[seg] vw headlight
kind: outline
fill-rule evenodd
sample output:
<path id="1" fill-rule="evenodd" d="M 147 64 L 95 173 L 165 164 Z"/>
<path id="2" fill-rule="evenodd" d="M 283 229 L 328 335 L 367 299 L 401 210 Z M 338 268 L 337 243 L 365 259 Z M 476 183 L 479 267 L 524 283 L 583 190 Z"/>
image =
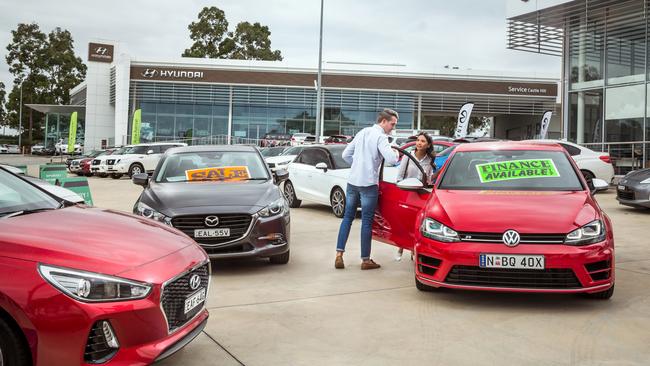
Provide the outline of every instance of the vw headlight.
<path id="1" fill-rule="evenodd" d="M 602 220 L 595 220 L 573 231 L 567 235 L 565 240 L 565 244 L 574 245 L 583 245 L 595 243 L 605 240 L 606 232 Z"/>
<path id="2" fill-rule="evenodd" d="M 171 226 L 171 218 L 166 216 L 163 214 L 155 210 L 149 206 L 141 202 L 137 202 L 136 213 L 144 217 L 153 219 L 164 223 Z"/>
<path id="3" fill-rule="evenodd" d="M 446 242 L 456 242 L 460 241 L 459 237 L 457 232 L 450 228 L 430 218 L 424 219 L 420 228 L 421 233 L 426 237 L 432 239 L 439 241 Z"/>
<path id="4" fill-rule="evenodd" d="M 258 212 L 261 217 L 268 217 L 284 213 L 289 212 L 289 208 L 285 198 L 281 196 L 281 198 L 273 202 Z"/>
<path id="5" fill-rule="evenodd" d="M 39 264 L 38 268 L 39 272 L 44 279 L 60 291 L 74 299 L 84 302 L 104 302 L 143 299 L 151 292 L 151 285 L 121 278 L 95 273 Z"/>

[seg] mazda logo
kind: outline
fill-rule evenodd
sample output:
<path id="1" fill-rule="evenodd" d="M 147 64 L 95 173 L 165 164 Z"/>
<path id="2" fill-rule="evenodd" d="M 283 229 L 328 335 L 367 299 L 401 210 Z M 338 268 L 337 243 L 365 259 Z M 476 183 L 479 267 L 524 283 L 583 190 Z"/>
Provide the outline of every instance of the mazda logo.
<path id="1" fill-rule="evenodd" d="M 152 78 L 156 76 L 158 72 L 154 69 L 147 69 L 142 72 L 142 76 L 148 78 Z"/>
<path id="2" fill-rule="evenodd" d="M 503 235 L 502 239 L 505 245 L 510 247 L 514 247 L 518 245 L 520 241 L 520 236 L 518 232 L 514 230 L 507 230 Z"/>
<path id="3" fill-rule="evenodd" d="M 201 283 L 201 279 L 199 275 L 198 274 L 194 274 L 190 277 L 189 284 L 191 290 L 195 290 L 199 287 Z"/>
<path id="4" fill-rule="evenodd" d="M 108 49 L 105 47 L 97 47 L 95 51 L 96 54 L 105 55 L 107 53 Z"/>
<path id="5" fill-rule="evenodd" d="M 218 225 L 219 223 L 219 218 L 216 216 L 207 216 L 204 221 L 206 226 L 210 227 L 214 227 Z"/>

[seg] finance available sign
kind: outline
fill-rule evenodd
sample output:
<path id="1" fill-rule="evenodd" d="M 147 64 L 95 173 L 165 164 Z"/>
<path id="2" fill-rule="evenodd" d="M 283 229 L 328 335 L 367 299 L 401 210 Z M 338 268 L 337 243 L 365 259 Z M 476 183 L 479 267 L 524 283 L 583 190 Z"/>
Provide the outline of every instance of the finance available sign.
<path id="1" fill-rule="evenodd" d="M 489 183 L 499 181 L 530 178 L 560 177 L 557 169 L 552 159 L 529 159 L 525 160 L 517 160 L 479 164 L 476 167 L 481 183 Z"/>

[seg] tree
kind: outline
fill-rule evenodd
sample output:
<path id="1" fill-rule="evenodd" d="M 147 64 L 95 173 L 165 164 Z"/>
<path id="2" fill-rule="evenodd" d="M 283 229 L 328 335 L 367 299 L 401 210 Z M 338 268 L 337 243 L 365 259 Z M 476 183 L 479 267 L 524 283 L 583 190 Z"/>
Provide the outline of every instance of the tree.
<path id="1" fill-rule="evenodd" d="M 0 82 L 0 126 L 8 124 L 7 123 L 7 115 L 5 107 L 5 99 L 6 95 L 5 86 L 3 82 Z"/>
<path id="2" fill-rule="evenodd" d="M 57 28 L 46 36 L 39 28 L 36 23 L 30 24 L 19 24 L 16 30 L 12 31 L 12 41 L 7 47 L 8 53 L 6 58 L 10 71 L 14 76 L 14 84 L 6 105 L 9 126 L 17 128 L 19 124 L 20 96 L 22 87 L 22 98 L 23 104 L 69 104 L 69 90 L 85 78 L 86 68 L 81 59 L 74 55 L 72 35 L 67 31 Z M 31 144 L 35 133 L 36 138 L 42 138 L 42 128 L 44 116 L 28 108 L 23 107 L 23 125 L 27 122 L 28 139 L 24 142 Z"/>
<path id="3" fill-rule="evenodd" d="M 265 60 L 282 60 L 281 51 L 271 49 L 270 31 L 268 26 L 263 26 L 259 23 L 240 22 L 234 32 L 228 32 L 228 22 L 223 11 L 214 6 L 206 7 L 199 13 L 197 22 L 193 22 L 187 27 L 190 31 L 190 37 L 194 42 L 190 48 L 185 50 L 182 56 L 187 57 Z"/>

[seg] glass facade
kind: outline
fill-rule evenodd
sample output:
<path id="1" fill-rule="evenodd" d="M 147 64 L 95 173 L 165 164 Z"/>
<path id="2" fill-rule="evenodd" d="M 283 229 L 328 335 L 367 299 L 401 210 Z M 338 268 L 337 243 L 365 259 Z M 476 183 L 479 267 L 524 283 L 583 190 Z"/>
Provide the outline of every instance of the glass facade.
<path id="1" fill-rule="evenodd" d="M 69 134 L 70 121 L 71 113 L 47 113 L 46 118 L 44 146 L 49 148 L 53 147 L 61 139 L 67 141 Z M 84 113 L 78 113 L 77 121 L 76 142 L 83 145 L 84 141 L 85 123 Z"/>
<path id="2" fill-rule="evenodd" d="M 568 45 L 565 57 L 569 82 L 567 99 L 568 121 L 565 132 L 568 139 L 596 150 L 608 151 L 613 158 L 616 174 L 622 175 L 634 169 L 649 167 L 650 135 L 650 109 L 648 63 L 648 11 L 644 8 L 644 0 L 614 2 L 601 6 L 586 7 L 584 12 L 574 14 L 569 18 L 566 26 Z"/>

